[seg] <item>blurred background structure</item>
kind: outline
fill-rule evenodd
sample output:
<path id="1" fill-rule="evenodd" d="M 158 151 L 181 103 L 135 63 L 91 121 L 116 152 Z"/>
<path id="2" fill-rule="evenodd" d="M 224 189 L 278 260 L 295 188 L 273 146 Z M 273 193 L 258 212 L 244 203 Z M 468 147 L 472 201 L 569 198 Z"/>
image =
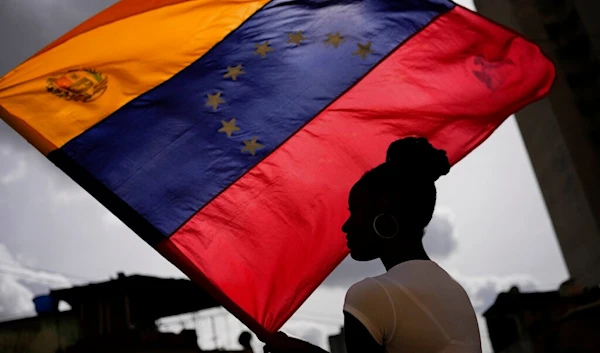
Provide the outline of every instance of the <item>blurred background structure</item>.
<path id="1" fill-rule="evenodd" d="M 515 30 L 538 44 L 546 54 L 550 56 L 557 68 L 557 79 L 549 97 L 527 107 L 515 115 L 546 203 L 567 267 L 572 277 L 588 285 L 598 285 L 600 281 L 600 57 L 600 2 L 596 0 L 475 0 L 475 6 L 481 14 Z"/>
<path id="2" fill-rule="evenodd" d="M 0 323 L 0 352 L 7 353 L 95 353 L 190 352 L 201 352 L 197 341 L 196 328 L 189 330 L 183 329 L 178 334 L 160 331 L 156 321 L 162 318 L 220 306 L 196 285 L 185 279 L 165 279 L 138 275 L 130 276 L 119 274 L 117 278 L 106 282 L 89 284 L 66 289 L 54 290 L 47 295 L 39 296 L 34 299 L 37 316 L 23 319 Z M 63 301 L 71 309 L 66 311 L 59 310 L 59 305 Z"/>

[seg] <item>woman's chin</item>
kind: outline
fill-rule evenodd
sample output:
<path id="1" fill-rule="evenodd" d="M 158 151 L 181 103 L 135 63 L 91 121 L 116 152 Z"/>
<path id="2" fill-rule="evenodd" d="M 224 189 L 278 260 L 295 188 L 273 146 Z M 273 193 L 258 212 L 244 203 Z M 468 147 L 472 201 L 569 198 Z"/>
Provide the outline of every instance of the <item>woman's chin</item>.
<path id="1" fill-rule="evenodd" d="M 350 249 L 350 256 L 353 260 L 361 262 L 364 262 L 371 261 L 378 258 L 379 257 L 368 254 L 361 253 L 361 252 Z"/>

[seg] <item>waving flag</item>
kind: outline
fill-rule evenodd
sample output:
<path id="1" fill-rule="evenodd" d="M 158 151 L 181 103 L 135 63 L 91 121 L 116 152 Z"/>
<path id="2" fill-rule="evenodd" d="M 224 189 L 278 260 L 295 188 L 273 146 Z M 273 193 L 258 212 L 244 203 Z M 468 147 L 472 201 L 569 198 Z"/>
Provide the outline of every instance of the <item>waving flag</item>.
<path id="1" fill-rule="evenodd" d="M 259 334 L 277 330 L 348 253 L 340 228 L 347 216 L 347 194 L 352 184 L 368 169 L 383 161 L 387 144 L 402 136 L 425 135 L 436 147 L 445 149 L 454 164 L 489 136 L 512 113 L 547 94 L 554 80 L 554 68 L 535 45 L 447 0 L 270 0 L 122 0 L 63 36 L 0 80 L 0 114 L 4 120 L 157 250 L 222 302 L 224 306 Z"/>

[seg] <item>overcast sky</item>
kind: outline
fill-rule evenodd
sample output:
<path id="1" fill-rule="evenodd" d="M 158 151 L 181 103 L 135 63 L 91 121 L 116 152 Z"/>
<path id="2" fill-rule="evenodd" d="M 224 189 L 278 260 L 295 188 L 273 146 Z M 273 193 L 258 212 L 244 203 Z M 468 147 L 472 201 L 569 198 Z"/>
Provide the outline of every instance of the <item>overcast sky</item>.
<path id="1" fill-rule="evenodd" d="M 61 287 L 88 279 L 100 280 L 116 276 L 117 271 L 164 276 L 182 276 L 181 272 L 162 258 L 78 186 L 64 175 L 5 124 L 0 120 L 0 319 L 32 313 L 32 295 L 45 293 L 50 286 Z M 488 141 L 452 169 L 451 173 L 438 181 L 438 208 L 426 238 L 426 246 L 435 259 L 466 287 L 477 310 L 481 312 L 491 304 L 498 292 L 517 284 L 524 290 L 553 290 L 568 276 L 549 217 L 515 121 L 510 117 Z M 116 0 L 3 0 L 0 4 L 0 75 L 4 74 L 41 48 L 71 28 Z M 285 328 L 291 332 L 324 346 L 327 334 L 337 331 L 342 321 L 341 310 L 345 291 L 351 284 L 367 276 L 382 273 L 383 267 L 378 263 L 357 263 L 347 259 L 313 295 Z M 221 344 L 235 344 L 223 332 L 239 332 L 238 324 L 231 317 L 223 322 L 234 326 L 221 328 Z M 472 0 L 457 1 L 472 9 Z M 208 337 L 202 337 L 202 344 L 209 345 L 213 341 Z"/>

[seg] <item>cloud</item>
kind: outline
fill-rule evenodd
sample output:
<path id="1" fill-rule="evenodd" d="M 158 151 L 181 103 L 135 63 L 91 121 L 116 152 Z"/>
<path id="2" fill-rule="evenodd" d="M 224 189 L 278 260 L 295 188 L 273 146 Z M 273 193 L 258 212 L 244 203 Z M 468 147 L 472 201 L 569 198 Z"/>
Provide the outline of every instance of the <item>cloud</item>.
<path id="1" fill-rule="evenodd" d="M 451 274 L 465 289 L 469 296 L 476 312 L 482 313 L 490 307 L 494 302 L 497 296 L 501 292 L 508 291 L 511 287 L 516 286 L 523 292 L 531 292 L 536 291 L 539 286 L 539 282 L 532 276 L 525 274 L 515 274 L 503 276 L 486 275 L 476 276 L 464 276 L 454 270 Z"/>
<path id="2" fill-rule="evenodd" d="M 34 314 L 33 293 L 26 287 L 18 281 L 15 277 L 8 274 L 0 274 L 0 320 L 21 316 L 29 316 Z"/>
<path id="3" fill-rule="evenodd" d="M 60 300 L 58 306 L 58 310 L 61 312 L 68 311 L 72 310 L 72 308 L 67 302 Z"/>
<path id="4" fill-rule="evenodd" d="M 0 156 L 6 157 L 10 155 L 12 151 L 12 147 L 10 145 L 6 144 L 0 144 Z"/>
<path id="5" fill-rule="evenodd" d="M 68 279 L 61 275 L 26 268 L 21 265 L 4 244 L 0 243 L 0 320 L 13 319 L 11 318 L 29 316 L 35 314 L 33 300 L 34 294 L 27 284 L 43 284 L 47 289 L 52 288 L 57 288 L 70 287 L 71 283 Z"/>
<path id="6" fill-rule="evenodd" d="M 484 317 L 480 314 L 476 312 L 476 316 L 480 333 L 482 346 L 482 353 L 494 353 L 490 339 L 486 321 Z"/>
<path id="7" fill-rule="evenodd" d="M 73 182 L 72 185 L 58 185 L 55 180 L 50 179 L 48 182 L 48 189 L 53 191 L 50 193 L 51 197 L 51 201 L 57 206 L 63 206 L 88 200 L 92 197 L 88 193 L 78 186 Z"/>
<path id="8" fill-rule="evenodd" d="M 0 186 L 7 187 L 15 182 L 23 180 L 23 184 L 42 183 L 48 192 L 49 200 L 54 206 L 64 206 L 91 198 L 86 192 L 68 177 L 41 154 L 31 148 L 25 140 L 20 137 L 6 125 L 0 122 L 0 137 L 3 141 L 0 145 Z M 17 188 L 14 184 L 9 186 Z"/>
<path id="9" fill-rule="evenodd" d="M 19 258 L 27 258 L 22 255 L 18 256 L 14 256 L 4 244 L 0 243 L 0 270 L 6 274 L 9 274 L 18 278 L 19 282 L 30 283 L 28 282 L 39 283 L 44 283 L 56 287 L 67 287 L 71 286 L 71 281 L 64 276 L 59 274 L 28 268 L 18 261 Z"/>
<path id="10" fill-rule="evenodd" d="M 443 207 L 437 207 L 430 223 L 426 229 L 426 233 L 423 240 L 424 246 L 429 255 L 436 260 L 444 259 L 450 257 L 457 248 L 457 240 L 454 234 L 455 225 L 454 224 L 454 216 L 450 209 Z"/>
<path id="11" fill-rule="evenodd" d="M 3 143 L 0 143 L 0 185 L 7 186 L 25 178 L 29 171 L 30 165 L 28 162 L 28 155 L 32 152 L 27 149 L 20 149 L 20 145 L 26 145 L 26 143 L 15 143 L 17 139 L 15 136 L 10 136 L 16 134 L 4 131 L 0 125 L 0 139 Z"/>
<path id="12" fill-rule="evenodd" d="M 290 321 L 284 326 L 283 331 L 290 336 L 304 340 L 312 344 L 320 347 L 324 349 L 329 349 L 328 336 L 328 332 L 327 328 L 322 325 L 307 321 Z"/>
<path id="13" fill-rule="evenodd" d="M 5 43 L 11 47 L 19 48 L 19 51 L 27 51 L 27 54 L 31 54 L 84 20 L 92 14 L 98 12 L 109 5 L 116 2 L 116 0 L 99 0 L 91 2 L 83 2 L 75 0 L 48 1 L 44 0 L 2 0 L 2 10 L 8 15 L 4 17 L 8 21 L 2 29 L 14 27 L 18 29 L 21 34 L 18 38 L 12 38 L 8 35 L 2 36 L 0 31 L 0 42 Z M 27 38 L 27 45 L 17 45 L 19 38 Z M 3 56 L 3 60 L 16 60 L 15 54 Z M 24 59 L 19 57 L 19 61 L 13 62 L 14 66 Z"/>
<path id="14" fill-rule="evenodd" d="M 7 173 L 0 177 L 0 184 L 7 185 L 22 179 L 24 178 L 27 172 L 27 164 L 24 159 L 23 161 L 22 159 L 18 161 L 17 167 L 11 170 Z"/>
<path id="15" fill-rule="evenodd" d="M 106 211 L 101 217 L 102 223 L 110 227 L 113 227 L 124 226 L 123 222 L 112 213 L 108 211 Z"/>
<path id="16" fill-rule="evenodd" d="M 382 262 L 378 260 L 367 262 L 358 262 L 349 257 L 347 257 L 326 279 L 323 284 L 326 286 L 347 288 L 353 284 L 367 277 L 376 276 L 385 272 Z"/>

